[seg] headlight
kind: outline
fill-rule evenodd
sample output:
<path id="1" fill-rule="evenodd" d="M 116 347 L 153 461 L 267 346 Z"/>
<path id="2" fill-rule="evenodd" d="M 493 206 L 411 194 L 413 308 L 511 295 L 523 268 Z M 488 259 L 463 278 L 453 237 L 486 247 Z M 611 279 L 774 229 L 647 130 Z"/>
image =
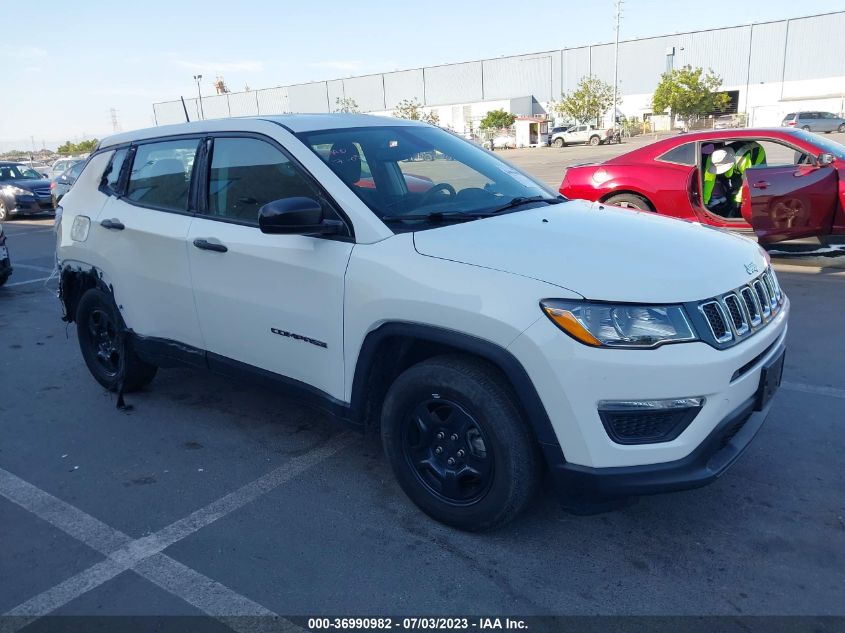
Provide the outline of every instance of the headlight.
<path id="1" fill-rule="evenodd" d="M 622 348 L 652 348 L 668 343 L 698 340 L 681 306 L 656 306 L 597 303 L 551 299 L 540 302 L 544 313 L 562 330 L 580 342 L 593 347 Z"/>
<path id="2" fill-rule="evenodd" d="M 34 195 L 33 192 L 16 186 L 10 185 L 6 187 L 7 192 L 13 195 Z"/>

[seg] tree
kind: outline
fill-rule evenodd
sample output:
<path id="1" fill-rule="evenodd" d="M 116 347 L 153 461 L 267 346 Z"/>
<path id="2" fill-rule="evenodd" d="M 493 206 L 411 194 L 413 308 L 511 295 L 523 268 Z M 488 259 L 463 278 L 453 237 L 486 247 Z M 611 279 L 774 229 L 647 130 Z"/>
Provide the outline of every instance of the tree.
<path id="1" fill-rule="evenodd" d="M 58 147 L 57 152 L 61 154 L 89 153 L 94 150 L 100 140 L 96 139 L 92 139 L 84 140 L 78 143 L 72 143 L 71 141 L 67 141 L 62 145 Z"/>
<path id="2" fill-rule="evenodd" d="M 680 69 L 673 69 L 663 74 L 652 98 L 652 108 L 655 113 L 662 114 L 669 108 L 671 115 L 671 127 L 674 128 L 675 117 L 681 117 L 687 125 L 702 116 L 724 109 L 731 100 L 726 93 L 718 92 L 723 80 L 710 69 L 705 75 L 702 68 L 694 68 L 688 65 Z"/>
<path id="3" fill-rule="evenodd" d="M 592 121 L 598 122 L 609 109 L 614 106 L 613 87 L 609 84 L 596 77 L 589 75 L 581 78 L 573 92 L 562 94 L 562 100 L 554 105 L 555 110 L 571 120 L 584 123 Z M 617 96 L 616 105 L 622 100 Z"/>
<path id="4" fill-rule="evenodd" d="M 334 111 L 341 113 L 359 113 L 360 111 L 358 104 L 352 97 L 337 97 Z"/>
<path id="5" fill-rule="evenodd" d="M 516 119 L 515 115 L 507 112 L 503 109 L 489 111 L 481 121 L 479 126 L 483 129 L 500 129 L 512 127 Z"/>
<path id="6" fill-rule="evenodd" d="M 398 103 L 392 115 L 397 118 L 413 120 L 417 120 L 435 125 L 439 125 L 439 116 L 435 110 L 427 113 L 423 110 L 421 104 L 415 99 L 405 99 Z"/>

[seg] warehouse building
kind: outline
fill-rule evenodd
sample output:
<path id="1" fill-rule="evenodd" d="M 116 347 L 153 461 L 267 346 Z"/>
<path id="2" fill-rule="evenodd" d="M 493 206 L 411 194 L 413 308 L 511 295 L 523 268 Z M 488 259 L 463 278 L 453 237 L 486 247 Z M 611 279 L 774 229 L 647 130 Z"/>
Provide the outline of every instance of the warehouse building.
<path id="1" fill-rule="evenodd" d="M 651 115 L 651 95 L 664 71 L 689 65 L 712 70 L 724 80 L 722 88 L 732 97 L 729 112 L 745 113 L 749 126 L 778 125 L 786 113 L 801 110 L 820 110 L 843 113 L 845 103 L 845 11 L 821 15 L 621 41 L 619 45 L 619 89 L 622 99 L 619 110 L 627 117 L 641 120 Z M 353 99 L 362 112 L 389 114 L 402 100 L 416 100 L 429 112 L 436 111 L 442 125 L 463 134 L 471 131 L 489 110 L 501 108 L 518 115 L 541 115 L 550 111 L 550 103 L 574 88 L 581 78 L 590 74 L 612 84 L 614 72 L 614 43 L 609 43 L 301 84 L 189 99 L 185 101 L 191 119 L 301 112 L 335 112 L 341 99 Z M 183 122 L 185 117 L 181 100 L 153 104 L 156 124 Z"/>

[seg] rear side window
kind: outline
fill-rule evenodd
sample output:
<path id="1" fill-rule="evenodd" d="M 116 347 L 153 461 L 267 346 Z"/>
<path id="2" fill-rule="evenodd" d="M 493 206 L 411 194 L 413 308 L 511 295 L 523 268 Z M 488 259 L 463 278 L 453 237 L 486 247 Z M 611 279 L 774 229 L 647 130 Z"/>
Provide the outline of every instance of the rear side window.
<path id="1" fill-rule="evenodd" d="M 683 144 L 668 151 L 658 157 L 657 160 L 685 165 L 693 166 L 696 162 L 695 149 L 695 143 L 691 142 Z"/>
<path id="2" fill-rule="evenodd" d="M 279 149 L 264 141 L 251 138 L 216 138 L 214 143 L 210 169 L 208 199 L 210 216 L 258 225 L 258 209 L 269 202 L 290 197 L 307 197 L 319 199 L 320 195 L 299 170 Z"/>
<path id="3" fill-rule="evenodd" d="M 163 210 L 187 211 L 191 176 L 198 143 L 198 139 L 179 139 L 181 140 L 146 143 L 137 147 L 129 178 L 126 196 L 129 200 Z"/>
<path id="4" fill-rule="evenodd" d="M 122 168 L 128 152 L 126 148 L 116 150 L 103 176 L 104 180 L 103 183 L 108 192 L 114 194 L 119 194 L 118 185 Z"/>

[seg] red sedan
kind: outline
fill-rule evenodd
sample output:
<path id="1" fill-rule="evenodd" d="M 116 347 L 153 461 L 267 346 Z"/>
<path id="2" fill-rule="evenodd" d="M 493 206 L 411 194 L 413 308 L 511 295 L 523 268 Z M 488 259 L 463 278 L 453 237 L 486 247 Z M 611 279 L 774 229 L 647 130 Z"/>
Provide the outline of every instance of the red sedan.
<path id="1" fill-rule="evenodd" d="M 762 243 L 812 236 L 845 235 L 845 145 L 803 130 L 787 129 L 725 129 L 679 135 L 664 139 L 598 164 L 574 166 L 566 170 L 559 192 L 568 198 L 583 199 L 639 209 L 745 232 L 754 231 Z"/>

